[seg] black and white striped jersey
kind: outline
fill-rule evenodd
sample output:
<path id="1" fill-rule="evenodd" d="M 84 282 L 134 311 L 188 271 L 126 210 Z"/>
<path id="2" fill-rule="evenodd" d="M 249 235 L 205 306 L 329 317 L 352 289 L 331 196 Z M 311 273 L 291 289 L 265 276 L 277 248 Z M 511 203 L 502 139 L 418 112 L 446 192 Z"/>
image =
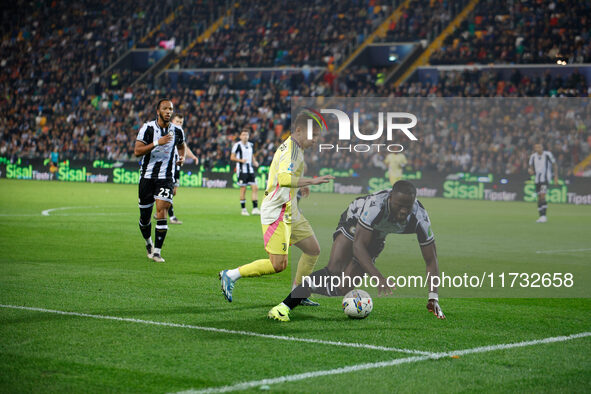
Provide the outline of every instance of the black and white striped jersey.
<path id="1" fill-rule="evenodd" d="M 142 160 L 141 165 L 141 177 L 149 179 L 172 179 L 175 165 L 176 165 L 175 156 L 176 146 L 183 144 L 185 140 L 182 128 L 171 123 L 164 131 L 158 124 L 156 120 L 145 123 L 141 128 L 136 139 L 146 144 L 156 141 L 169 133 L 173 133 L 173 137 L 171 141 L 163 145 L 159 145 L 145 155 Z"/>
<path id="2" fill-rule="evenodd" d="M 389 204 L 390 198 L 390 190 L 384 190 L 379 192 L 358 198 L 351 203 L 341 219 L 344 222 L 349 226 L 348 233 L 358 224 L 367 229 L 375 233 L 375 236 L 380 239 L 385 239 L 387 234 L 416 234 L 418 242 L 422 246 L 429 244 L 434 241 L 434 235 L 431 229 L 430 219 L 426 210 L 418 200 L 415 200 L 411 212 L 403 223 L 390 220 L 390 208 Z"/>
<path id="3" fill-rule="evenodd" d="M 232 149 L 232 153 L 236 156 L 237 159 L 244 159 L 247 161 L 244 163 L 236 162 L 236 170 L 239 175 L 243 173 L 252 174 L 254 173 L 254 169 L 252 164 L 253 158 L 253 153 L 254 147 L 253 143 L 249 142 L 244 144 L 240 141 L 233 145 Z"/>
<path id="4" fill-rule="evenodd" d="M 535 176 L 535 183 L 547 183 L 551 181 L 552 177 L 553 165 L 556 161 L 553 155 L 550 151 L 543 151 L 542 154 L 534 153 L 530 156 L 529 162 L 529 166 L 534 168 Z"/>

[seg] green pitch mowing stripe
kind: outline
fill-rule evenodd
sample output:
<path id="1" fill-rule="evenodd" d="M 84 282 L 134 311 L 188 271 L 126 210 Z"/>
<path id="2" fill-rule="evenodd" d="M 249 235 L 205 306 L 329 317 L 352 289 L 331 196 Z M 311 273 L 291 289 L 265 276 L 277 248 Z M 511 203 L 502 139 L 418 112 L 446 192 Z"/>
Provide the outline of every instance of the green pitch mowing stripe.
<path id="1" fill-rule="evenodd" d="M 373 345 L 369 344 L 329 341 L 310 338 L 301 338 L 290 336 L 284 336 L 264 334 L 255 332 L 231 330 L 226 329 L 165 322 L 152 321 L 132 318 L 128 318 L 73 312 L 53 310 L 43 308 L 8 305 L 4 305 L 0 304 L 0 308 L 4 308 L 56 314 L 68 316 L 84 317 L 89 318 L 127 322 L 168 327 L 182 328 L 245 336 L 249 336 L 286 341 L 346 347 L 391 352 L 395 352 L 424 355 L 432 355 L 433 353 L 417 350 L 406 349 Z"/>
<path id="2" fill-rule="evenodd" d="M 440 290 L 440 302 L 448 320 L 439 321 L 426 311 L 426 291 L 420 290 L 418 298 L 405 297 L 404 289 L 397 289 L 393 297 L 374 297 L 374 310 L 366 320 L 350 320 L 341 312 L 341 299 L 316 297 L 321 307 L 295 309 L 286 325 L 266 319 L 267 312 L 288 294 L 292 281 L 290 270 L 274 275 L 237 281 L 232 304 L 222 298 L 217 272 L 265 257 L 259 216 L 241 217 L 238 191 L 180 188 L 175 200 L 175 213 L 184 224 L 170 225 L 163 252 L 166 263 L 160 265 L 148 260 L 138 227 L 137 186 L 125 185 L 0 180 L 0 304 L 44 307 L 56 311 L 74 311 L 115 318 L 216 329 L 211 331 L 4 308 L 0 308 L 0 392 L 163 392 L 231 386 L 239 382 L 333 370 L 353 365 L 379 363 L 418 355 L 327 344 L 336 342 L 444 353 L 496 344 L 510 344 L 591 331 L 591 300 L 587 298 L 559 298 L 567 293 L 563 288 L 549 291 L 550 298 L 508 298 L 508 291 L 493 291 L 490 296 L 506 298 L 482 298 L 480 292 L 467 294 L 472 298 L 450 298 L 448 290 Z M 591 226 L 591 206 L 549 205 L 549 223 L 536 224 L 537 211 L 534 203 L 421 199 L 429 212 L 435 234 L 441 269 L 447 272 L 486 271 L 534 272 L 538 271 L 575 272 L 575 296 L 589 294 L 589 251 L 573 251 L 588 248 L 588 230 Z M 464 355 L 459 360 L 446 357 L 347 374 L 330 375 L 271 386 L 271 390 L 305 392 L 378 392 L 489 391 L 522 392 L 558 391 L 583 392 L 591 388 L 591 339 L 581 339 Z M 314 194 L 300 202 L 322 245 L 318 268 L 326 265 L 333 233 L 341 212 L 355 196 Z M 425 275 L 425 267 L 415 236 L 389 236 L 377 263 L 379 269 L 401 275 Z M 319 343 L 278 340 L 271 337 L 305 338 Z M 265 336 L 229 334 L 234 331 L 261 334 Z M 290 268 L 299 254 L 295 247 Z M 568 251 L 541 254 L 535 251 Z"/>
<path id="3" fill-rule="evenodd" d="M 250 388 L 268 385 L 299 381 L 318 377 L 351 373 L 358 373 L 365 370 L 394 366 L 403 364 L 429 360 L 437 360 L 446 357 L 457 357 L 469 354 L 480 353 L 524 347 L 566 341 L 591 336 L 591 331 L 582 333 L 565 336 L 545 338 L 540 340 L 526 341 L 517 343 L 493 345 L 442 353 L 438 353 L 427 356 L 418 356 L 381 362 L 360 364 L 329 370 L 311 372 L 300 374 L 240 383 L 230 386 L 208 388 L 201 390 L 188 390 L 179 392 L 176 394 L 195 394 L 218 393 L 245 390 Z"/>

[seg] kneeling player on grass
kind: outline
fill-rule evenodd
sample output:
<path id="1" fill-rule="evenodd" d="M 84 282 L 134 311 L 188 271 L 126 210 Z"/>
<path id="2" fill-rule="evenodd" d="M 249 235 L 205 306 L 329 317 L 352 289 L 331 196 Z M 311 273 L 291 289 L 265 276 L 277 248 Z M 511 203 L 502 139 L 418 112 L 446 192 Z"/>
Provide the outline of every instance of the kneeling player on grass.
<path id="1" fill-rule="evenodd" d="M 343 285 L 339 287 L 332 287 L 330 277 L 335 276 L 352 278 L 366 274 L 379 278 L 378 294 L 392 294 L 392 288 L 388 286 L 386 279 L 375 266 L 375 260 L 383 249 L 386 235 L 391 233 L 398 234 L 407 234 L 416 233 L 429 277 L 439 276 L 439 271 L 434 237 L 427 212 L 423 206 L 416 198 L 416 188 L 408 181 L 397 181 L 391 191 L 386 190 L 355 199 L 342 215 L 333 237 L 333 243 L 328 265 L 324 268 L 315 272 L 285 298 L 283 302 L 271 309 L 268 314 L 269 318 L 289 322 L 289 313 L 300 304 L 301 299 L 309 297 L 311 293 L 315 293 L 330 296 L 342 296 L 353 289 Z M 438 303 L 438 290 L 429 283 L 430 287 L 428 298 L 427 309 L 440 319 L 446 318 Z M 321 286 L 316 287 L 319 282 Z"/>

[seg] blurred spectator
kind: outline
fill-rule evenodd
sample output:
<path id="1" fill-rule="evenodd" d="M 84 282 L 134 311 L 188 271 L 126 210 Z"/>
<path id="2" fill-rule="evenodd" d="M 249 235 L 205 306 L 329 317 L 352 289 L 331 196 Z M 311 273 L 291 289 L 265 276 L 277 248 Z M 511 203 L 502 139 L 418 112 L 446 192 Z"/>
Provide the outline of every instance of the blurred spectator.
<path id="1" fill-rule="evenodd" d="M 589 63 L 591 59 L 591 41 L 589 35 L 591 31 L 591 2 L 587 0 L 583 1 L 527 0 L 511 2 L 487 0 L 480 2 L 472 13 L 453 34 L 447 38 L 443 46 L 430 57 L 430 64 L 469 64 L 473 63 L 484 64 L 494 63 L 498 64 L 515 63 L 556 63 L 561 60 L 570 63 Z"/>
<path id="2" fill-rule="evenodd" d="M 225 19 L 223 26 L 204 42 L 197 45 L 180 61 L 179 68 L 271 67 L 286 65 L 317 65 L 338 64 L 376 28 L 391 12 L 391 1 L 381 0 L 362 1 L 354 0 L 343 0 L 336 2 L 323 2 L 315 0 L 246 0 L 238 3 L 231 16 Z"/>

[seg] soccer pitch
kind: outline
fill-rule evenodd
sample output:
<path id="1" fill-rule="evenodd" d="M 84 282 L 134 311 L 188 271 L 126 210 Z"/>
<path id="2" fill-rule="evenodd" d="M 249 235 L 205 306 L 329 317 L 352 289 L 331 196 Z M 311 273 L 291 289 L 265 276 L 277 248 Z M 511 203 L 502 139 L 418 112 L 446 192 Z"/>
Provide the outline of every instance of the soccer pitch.
<path id="1" fill-rule="evenodd" d="M 170 227 L 162 252 L 167 263 L 158 264 L 148 260 L 138 227 L 137 186 L 0 180 L 0 236 L 0 392 L 139 392 L 220 391 L 331 392 L 551 391 L 584 392 L 591 388 L 591 300 L 587 298 L 448 298 L 442 290 L 440 303 L 448 319 L 439 321 L 425 309 L 427 295 L 413 299 L 403 290 L 387 298 L 374 297 L 374 311 L 366 320 L 349 320 L 340 309 L 340 299 L 315 297 L 322 306 L 295 309 L 289 324 L 266 320 L 267 311 L 282 300 L 291 288 L 290 269 L 276 275 L 238 281 L 231 305 L 221 295 L 217 272 L 264 257 L 259 216 L 240 217 L 238 190 L 180 189 L 175 201 L 175 213 L 185 224 Z M 591 206 L 549 205 L 547 224 L 536 224 L 536 204 L 434 199 L 421 199 L 429 212 L 435 233 L 441 271 L 481 272 L 495 266 L 499 271 L 532 272 L 576 272 L 575 282 L 583 285 L 577 296 L 588 294 L 590 256 Z M 327 263 L 332 232 L 338 221 L 338 215 L 355 196 L 317 194 L 302 202 L 302 208 L 313 225 L 323 248 L 318 269 Z M 415 236 L 390 236 L 377 267 L 397 266 L 400 273 L 424 275 L 425 269 Z M 503 291 L 487 293 L 499 297 Z"/>

